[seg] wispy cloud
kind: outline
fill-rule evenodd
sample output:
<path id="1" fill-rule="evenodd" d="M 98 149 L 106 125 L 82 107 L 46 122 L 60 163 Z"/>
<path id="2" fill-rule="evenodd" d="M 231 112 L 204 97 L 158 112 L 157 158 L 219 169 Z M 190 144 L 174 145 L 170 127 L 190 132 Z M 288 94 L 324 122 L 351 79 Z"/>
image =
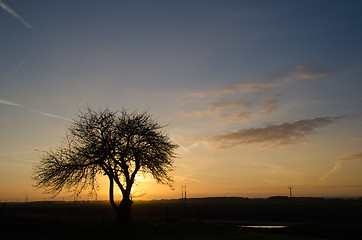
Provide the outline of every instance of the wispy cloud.
<path id="1" fill-rule="evenodd" d="M 68 121 L 72 121 L 72 119 L 67 118 L 57 115 L 44 112 L 32 109 L 28 109 L 29 111 L 40 114 L 41 115 L 42 115 L 46 116 L 60 119 Z"/>
<path id="2" fill-rule="evenodd" d="M 0 104 L 2 104 L 14 106 L 25 107 L 24 105 L 18 104 L 7 100 L 1 99 L 0 100 Z"/>
<path id="3" fill-rule="evenodd" d="M 27 109 L 29 111 L 42 115 L 49 117 L 56 118 L 68 121 L 74 121 L 71 119 L 67 118 L 57 115 L 45 112 L 32 109 L 24 105 L 18 104 L 7 100 L 1 99 L 0 100 L 0 104 L 8 105 L 13 106 L 21 107 Z"/>
<path id="4" fill-rule="evenodd" d="M 26 59 L 24 60 L 20 63 L 17 65 L 16 69 L 18 69 L 22 68 L 23 65 L 27 63 L 29 59 Z"/>
<path id="5" fill-rule="evenodd" d="M 341 160 L 351 160 L 358 159 L 362 159 L 362 152 L 357 152 L 359 153 L 355 153 L 349 154 L 341 158 Z"/>
<path id="6" fill-rule="evenodd" d="M 182 117 L 187 117 L 199 119 L 201 118 L 210 117 L 219 120 L 226 120 L 245 121 L 267 115 L 277 110 L 280 99 L 276 96 L 274 97 L 266 97 L 262 102 L 257 101 L 253 102 L 249 101 L 222 101 L 210 104 L 203 110 L 194 111 L 189 113 L 182 113 Z"/>
<path id="7" fill-rule="evenodd" d="M 4 164 L 21 165 L 32 165 L 34 161 L 31 159 L 34 159 L 34 154 L 38 154 L 39 151 L 35 150 L 29 151 L 31 150 L 25 150 L 23 151 L 17 151 L 4 153 L 0 154 L 0 164 Z M 26 155 L 27 157 L 23 158 L 25 157 L 21 155 Z"/>
<path id="8" fill-rule="evenodd" d="M 327 178 L 332 174 L 337 172 L 342 168 L 342 164 L 344 161 L 351 160 L 355 160 L 359 159 L 362 160 L 362 152 L 356 152 L 358 153 L 354 153 L 346 155 L 342 157 L 335 162 L 335 164 L 332 169 L 322 176 L 322 177 L 318 180 L 323 181 Z"/>
<path id="9" fill-rule="evenodd" d="M 19 151 L 4 153 L 0 154 L 0 157 L 6 156 L 17 155 L 23 155 L 36 153 L 39 151 L 33 150 L 31 151 Z"/>
<path id="10" fill-rule="evenodd" d="M 2 1 L 0 0 L 0 7 L 2 8 L 10 14 L 15 18 L 19 20 L 24 25 L 28 28 L 31 29 L 33 29 L 33 26 L 31 25 L 25 20 L 21 17 L 12 9 L 8 6 Z"/>
<path id="11" fill-rule="evenodd" d="M 285 123 L 277 125 L 269 125 L 265 127 L 242 129 L 236 132 L 228 132 L 223 134 L 200 138 L 199 140 L 214 143 L 216 143 L 220 149 L 226 149 L 249 144 L 253 144 L 260 145 L 264 147 L 274 148 L 280 146 L 291 144 L 295 144 L 298 140 L 304 137 L 315 134 L 316 129 L 330 124 L 342 118 L 343 117 L 322 117 L 320 118 L 316 118 L 300 120 L 290 123 Z"/>
<path id="12" fill-rule="evenodd" d="M 254 105 L 254 103 L 245 101 L 221 101 L 213 104 L 210 104 L 207 108 L 207 112 L 211 113 L 215 112 L 219 112 L 224 110 L 227 109 L 231 109 L 236 110 L 245 109 Z"/>
<path id="13" fill-rule="evenodd" d="M 187 112 L 183 112 L 179 115 L 184 118 L 193 118 L 195 119 L 210 118 L 214 120 L 220 120 L 247 121 L 254 120 L 272 113 L 279 109 L 280 101 L 280 96 L 277 95 L 260 99 L 260 96 L 265 94 L 265 92 L 260 93 L 261 90 L 273 88 L 284 84 L 311 79 L 316 79 L 334 74 L 340 70 L 314 67 L 309 67 L 302 65 L 298 65 L 294 67 L 281 72 L 264 77 L 255 82 L 249 82 L 239 83 L 226 87 L 207 91 L 189 92 L 185 93 L 184 97 L 195 105 L 195 103 L 202 104 L 196 111 Z M 245 101 L 248 99 L 254 99 L 250 101 Z M 243 93 L 255 93 L 253 94 L 245 94 Z M 214 103 L 209 103 L 214 100 Z"/>
<path id="14" fill-rule="evenodd" d="M 296 67 L 287 70 L 283 72 L 266 77 L 264 81 L 257 82 L 253 82 L 239 83 L 224 88 L 207 91 L 199 91 L 197 92 L 193 91 L 185 93 L 185 96 L 191 98 L 195 98 L 216 97 L 222 95 L 228 95 L 238 93 L 244 93 L 257 92 L 266 89 L 276 87 L 284 83 L 290 83 L 295 82 L 300 80 L 315 79 L 328 76 L 336 72 L 337 71 L 323 68 L 316 68 L 308 67 L 301 65 L 297 65 Z"/>
<path id="15" fill-rule="evenodd" d="M 210 105 L 206 107 L 206 109 L 194 111 L 188 113 L 186 112 L 182 112 L 181 115 L 184 118 L 190 118 L 199 119 L 209 117 L 219 120 L 232 119 L 242 119 L 246 120 L 250 119 L 250 113 L 246 111 L 244 104 L 236 101 L 234 102 L 226 102 L 226 101 L 221 103 L 211 104 Z M 245 118 L 241 117 L 245 115 Z M 236 111 L 237 113 L 234 112 Z"/>
<path id="16" fill-rule="evenodd" d="M 261 105 L 262 109 L 256 114 L 259 116 L 267 115 L 277 110 L 277 109 L 279 102 L 279 98 L 275 97 L 270 97 L 266 99 L 265 100 Z"/>

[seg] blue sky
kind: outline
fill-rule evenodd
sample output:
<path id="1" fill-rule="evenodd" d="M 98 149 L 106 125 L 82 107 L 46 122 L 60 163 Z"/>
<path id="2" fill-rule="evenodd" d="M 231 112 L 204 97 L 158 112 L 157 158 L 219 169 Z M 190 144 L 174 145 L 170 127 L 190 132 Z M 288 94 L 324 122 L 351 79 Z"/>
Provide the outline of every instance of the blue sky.
<path id="1" fill-rule="evenodd" d="M 357 172 L 362 169 L 361 161 L 362 67 L 362 3 L 357 1 L 93 1 L 42 1 L 0 0 L 0 129 L 1 133 L 0 158 L 1 199 L 23 198 L 25 194 L 34 199 L 42 198 L 41 191 L 32 189 L 30 177 L 34 163 L 39 161 L 41 154 L 33 149 L 44 150 L 58 146 L 71 119 L 87 104 L 95 108 L 107 106 L 115 110 L 123 107 L 130 110 L 148 110 L 161 123 L 168 124 L 167 131 L 190 152 L 179 149 L 181 157 L 176 163 L 176 188 L 186 184 L 195 196 L 219 195 L 248 196 L 263 196 L 267 194 L 284 194 L 287 185 L 312 186 L 361 185 L 362 179 Z M 150 180 L 141 179 L 145 198 L 178 197 L 179 193 L 153 184 Z M 321 193 L 325 195 L 356 195 L 361 189 L 354 187 Z M 264 189 L 282 189 L 275 192 L 264 192 Z M 300 194 L 317 194 L 306 190 Z"/>

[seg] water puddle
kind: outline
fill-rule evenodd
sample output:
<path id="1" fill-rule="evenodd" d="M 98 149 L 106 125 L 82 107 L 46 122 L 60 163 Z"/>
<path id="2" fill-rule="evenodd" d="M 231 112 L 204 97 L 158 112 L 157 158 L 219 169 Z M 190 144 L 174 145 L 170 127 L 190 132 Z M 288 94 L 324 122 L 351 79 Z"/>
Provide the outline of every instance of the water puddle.
<path id="1" fill-rule="evenodd" d="M 257 228 L 272 229 L 285 228 L 288 226 L 268 226 L 262 225 L 258 226 L 258 225 L 253 226 L 247 225 L 241 225 L 238 227 L 247 228 Z"/>

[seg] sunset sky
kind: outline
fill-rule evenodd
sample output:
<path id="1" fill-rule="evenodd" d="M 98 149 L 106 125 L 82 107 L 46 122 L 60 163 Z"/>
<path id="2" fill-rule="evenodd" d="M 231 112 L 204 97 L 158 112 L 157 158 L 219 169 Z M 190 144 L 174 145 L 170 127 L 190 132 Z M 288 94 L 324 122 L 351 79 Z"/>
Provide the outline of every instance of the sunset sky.
<path id="1" fill-rule="evenodd" d="M 32 171 L 44 151 L 59 146 L 71 121 L 81 109 L 88 105 L 95 109 L 108 106 L 112 110 L 125 108 L 131 111 L 148 111 L 182 147 L 178 148 L 179 158 L 175 160 L 175 189 L 156 184 L 151 178 L 140 176 L 134 195 L 136 199 L 181 198 L 181 186 L 187 186 L 188 197 L 228 196 L 251 197 L 264 197 L 289 194 L 288 186 L 293 186 L 294 196 L 362 196 L 362 1 L 304 0 L 300 1 L 284 0 L 267 1 L 181 0 L 92 1 L 0 0 L 0 201 L 17 201 L 50 199 L 42 190 L 33 189 Z M 101 177 L 98 199 L 107 199 L 107 184 Z M 73 200 L 71 193 L 64 192 L 57 199 Z M 87 199 L 87 192 L 80 199 Z"/>

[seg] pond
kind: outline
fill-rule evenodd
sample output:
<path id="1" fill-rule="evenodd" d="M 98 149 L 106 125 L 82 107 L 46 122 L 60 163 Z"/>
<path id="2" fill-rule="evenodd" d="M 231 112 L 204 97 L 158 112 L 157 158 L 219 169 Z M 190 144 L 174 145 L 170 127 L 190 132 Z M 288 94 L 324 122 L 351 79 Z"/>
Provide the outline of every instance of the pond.
<path id="1" fill-rule="evenodd" d="M 277 225 L 268 225 L 270 226 L 264 225 L 239 225 L 239 227 L 246 228 L 261 228 L 274 229 L 281 228 L 285 228 L 288 226 L 281 225 L 275 226 Z"/>

